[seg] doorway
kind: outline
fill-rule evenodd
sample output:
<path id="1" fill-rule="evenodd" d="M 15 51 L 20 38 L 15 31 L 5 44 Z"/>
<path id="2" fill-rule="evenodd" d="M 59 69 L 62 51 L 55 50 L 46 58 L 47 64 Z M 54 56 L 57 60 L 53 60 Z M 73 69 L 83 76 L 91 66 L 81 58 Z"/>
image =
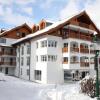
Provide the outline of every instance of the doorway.
<path id="1" fill-rule="evenodd" d="M 85 76 L 85 72 L 82 72 L 82 78 L 86 77 Z"/>
<path id="2" fill-rule="evenodd" d="M 9 67 L 5 68 L 5 74 L 8 74 L 8 68 Z"/>

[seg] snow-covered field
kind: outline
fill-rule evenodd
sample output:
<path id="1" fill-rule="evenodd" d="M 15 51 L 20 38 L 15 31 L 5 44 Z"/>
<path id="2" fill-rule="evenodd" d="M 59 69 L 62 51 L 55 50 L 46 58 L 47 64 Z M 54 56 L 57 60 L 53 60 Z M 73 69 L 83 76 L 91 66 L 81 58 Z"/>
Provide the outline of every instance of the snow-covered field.
<path id="1" fill-rule="evenodd" d="M 30 82 L 23 80 L 13 77 L 9 76 L 7 76 L 3 78 L 7 81 L 0 81 L 0 100 L 95 100 L 97 99 L 92 99 L 89 97 L 83 94 L 79 93 L 79 84 L 77 83 L 69 83 L 62 85 L 49 85 L 51 84 L 46 85 Z"/>

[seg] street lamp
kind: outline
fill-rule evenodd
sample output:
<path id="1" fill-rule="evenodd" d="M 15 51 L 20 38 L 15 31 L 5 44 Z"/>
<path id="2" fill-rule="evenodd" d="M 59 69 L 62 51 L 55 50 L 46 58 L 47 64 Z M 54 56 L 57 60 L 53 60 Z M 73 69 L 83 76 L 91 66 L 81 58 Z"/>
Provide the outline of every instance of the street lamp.
<path id="1" fill-rule="evenodd" d="M 99 50 L 95 50 L 95 60 L 94 58 L 95 63 L 94 67 L 96 71 L 96 94 L 97 100 L 100 100 L 99 95 L 99 81 L 98 68 L 98 62 Z M 98 38 L 97 39 L 96 34 L 93 39 L 93 42 L 98 43 L 100 43 L 100 39 L 99 41 Z"/>
<path id="2" fill-rule="evenodd" d="M 96 97 L 99 97 L 99 83 L 98 70 L 98 62 L 99 50 L 95 50 L 95 64 L 96 76 Z"/>

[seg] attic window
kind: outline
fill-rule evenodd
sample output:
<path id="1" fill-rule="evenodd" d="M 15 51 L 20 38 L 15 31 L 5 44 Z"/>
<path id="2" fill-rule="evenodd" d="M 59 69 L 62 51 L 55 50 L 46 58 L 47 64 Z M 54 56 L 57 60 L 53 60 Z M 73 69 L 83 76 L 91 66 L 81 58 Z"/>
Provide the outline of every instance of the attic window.
<path id="1" fill-rule="evenodd" d="M 18 32 L 15 34 L 18 36 L 20 36 L 20 33 Z"/>
<path id="2" fill-rule="evenodd" d="M 25 37 L 25 33 L 22 33 L 22 37 Z"/>

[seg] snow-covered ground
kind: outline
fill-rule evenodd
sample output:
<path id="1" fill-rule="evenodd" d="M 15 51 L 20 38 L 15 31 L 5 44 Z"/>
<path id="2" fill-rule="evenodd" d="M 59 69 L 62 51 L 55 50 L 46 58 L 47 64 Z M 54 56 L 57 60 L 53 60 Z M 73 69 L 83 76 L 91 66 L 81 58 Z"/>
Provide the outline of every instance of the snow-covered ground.
<path id="1" fill-rule="evenodd" d="M 79 93 L 79 84 L 77 83 L 69 83 L 62 85 L 49 85 L 51 84 L 45 85 L 32 82 L 30 82 L 23 80 L 13 77 L 9 76 L 5 76 L 7 77 L 3 78 L 7 81 L 0 81 L 0 100 L 95 100 L 97 99 L 92 99 L 89 97 L 83 94 Z"/>

